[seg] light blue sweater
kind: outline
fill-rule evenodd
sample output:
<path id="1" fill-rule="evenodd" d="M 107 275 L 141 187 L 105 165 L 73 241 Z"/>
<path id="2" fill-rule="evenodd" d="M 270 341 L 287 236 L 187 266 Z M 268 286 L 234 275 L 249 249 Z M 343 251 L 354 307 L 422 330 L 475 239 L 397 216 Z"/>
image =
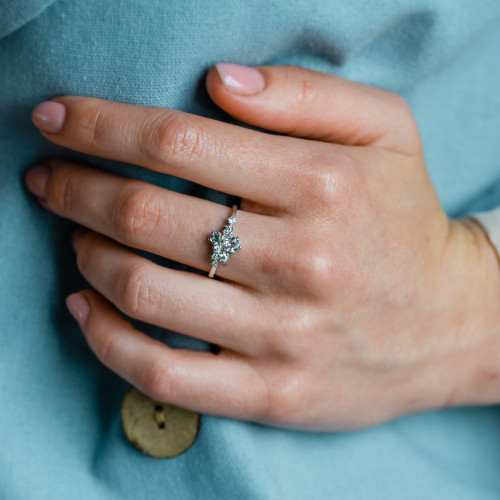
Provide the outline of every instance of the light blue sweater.
<path id="1" fill-rule="evenodd" d="M 204 415 L 198 440 L 187 452 L 173 459 L 157 460 L 140 453 L 126 440 L 120 425 L 120 404 L 129 385 L 98 362 L 63 304 L 65 296 L 86 286 L 77 270 L 69 239 L 74 225 L 41 209 L 26 192 L 21 175 L 28 167 L 50 156 L 62 156 L 199 196 L 229 201 L 182 181 L 129 166 L 91 158 L 58 148 L 44 140 L 29 120 L 32 108 L 39 102 L 63 94 L 90 95 L 124 102 L 170 107 L 224 120 L 229 119 L 209 101 L 201 81 L 207 69 L 218 60 L 246 64 L 298 64 L 385 88 L 403 95 L 413 108 L 422 134 L 429 169 L 447 213 L 459 215 L 500 204 L 500 2 L 494 0 L 237 0 L 0 0 L 0 498 L 9 500 L 54 499 L 128 500 L 145 499 L 209 499 L 472 500 L 500 499 L 500 412 L 498 408 L 451 409 L 406 417 L 368 430 L 350 433 L 300 433 Z M 172 345 L 205 347 L 202 343 L 143 324 L 140 328 Z"/>

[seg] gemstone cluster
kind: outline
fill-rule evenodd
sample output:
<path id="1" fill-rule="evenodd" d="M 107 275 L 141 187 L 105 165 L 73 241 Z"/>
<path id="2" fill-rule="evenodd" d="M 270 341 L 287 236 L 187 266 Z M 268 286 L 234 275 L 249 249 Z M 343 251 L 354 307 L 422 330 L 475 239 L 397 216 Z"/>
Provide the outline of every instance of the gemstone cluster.
<path id="1" fill-rule="evenodd" d="M 212 232 L 209 239 L 213 246 L 213 252 L 211 258 L 211 262 L 212 266 L 217 267 L 219 263 L 227 263 L 230 254 L 234 254 L 240 247 L 240 242 L 238 237 L 232 236 L 233 228 L 237 218 L 233 215 L 228 218 L 227 223 L 222 232 Z"/>

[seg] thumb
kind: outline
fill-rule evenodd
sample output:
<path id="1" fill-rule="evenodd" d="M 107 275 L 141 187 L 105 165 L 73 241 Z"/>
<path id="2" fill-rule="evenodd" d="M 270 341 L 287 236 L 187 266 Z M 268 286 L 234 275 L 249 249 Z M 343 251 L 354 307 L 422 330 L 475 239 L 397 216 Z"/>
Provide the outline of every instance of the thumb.
<path id="1" fill-rule="evenodd" d="M 295 136 L 349 145 L 374 145 L 410 154 L 418 151 L 421 146 L 417 127 L 410 109 L 405 100 L 396 94 L 374 87 L 350 81 L 330 74 L 322 73 L 295 66 L 269 66 L 251 67 L 228 63 L 218 63 L 208 71 L 206 83 L 209 95 L 216 104 L 238 120 L 262 128 Z"/>

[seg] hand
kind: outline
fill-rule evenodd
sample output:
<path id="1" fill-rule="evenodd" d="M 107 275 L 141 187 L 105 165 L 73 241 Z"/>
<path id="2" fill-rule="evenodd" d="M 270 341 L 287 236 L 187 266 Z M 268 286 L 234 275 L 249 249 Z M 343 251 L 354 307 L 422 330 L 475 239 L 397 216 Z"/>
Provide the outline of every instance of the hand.
<path id="1" fill-rule="evenodd" d="M 79 270 L 94 288 L 69 297 L 68 303 L 94 353 L 106 365 L 150 397 L 196 411 L 291 428 L 313 430 L 344 430 L 371 426 L 403 414 L 454 405 L 490 403 L 500 401 L 499 325 L 500 282 L 496 257 L 481 229 L 470 220 L 449 220 L 441 208 L 425 166 L 419 134 L 408 105 L 396 94 L 297 67 L 262 67 L 255 69 L 223 64 L 207 73 L 207 90 L 215 103 L 240 121 L 289 136 L 267 134 L 168 109 L 135 106 L 76 96 L 61 97 L 35 108 L 34 120 L 48 140 L 70 149 L 178 176 L 242 198 L 234 233 L 241 240 L 241 249 L 216 270 L 221 280 L 160 267 L 126 248 L 134 246 L 208 272 L 210 264 L 209 232 L 220 230 L 230 214 L 230 208 L 62 160 L 53 160 L 27 174 L 27 184 L 45 208 L 90 229 L 76 233 L 74 240 Z M 219 354 L 171 348 L 132 328 L 116 308 L 132 317 L 220 345 Z"/>

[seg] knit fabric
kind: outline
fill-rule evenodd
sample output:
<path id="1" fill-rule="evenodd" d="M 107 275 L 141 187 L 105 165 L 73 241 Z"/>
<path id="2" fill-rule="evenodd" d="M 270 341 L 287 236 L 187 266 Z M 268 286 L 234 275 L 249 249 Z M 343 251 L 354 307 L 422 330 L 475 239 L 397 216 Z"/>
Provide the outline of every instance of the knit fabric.
<path id="1" fill-rule="evenodd" d="M 406 98 L 414 112 L 422 134 L 427 164 L 445 210 L 453 217 L 500 206 L 500 3 L 496 0 L 286 0 L 122 0 L 0 0 L 0 320 L 0 498 L 9 500 L 52 499 L 132 500 L 149 499 L 234 499 L 441 500 L 500 499 L 500 413 L 497 407 L 448 409 L 409 416 L 366 430 L 348 433 L 295 432 L 203 414 L 200 433 L 193 447 L 175 459 L 159 460 L 141 454 L 126 439 L 120 425 L 120 404 L 129 385 L 97 361 L 64 305 L 65 296 L 86 286 L 77 269 L 69 238 L 75 225 L 40 208 L 24 188 L 23 174 L 28 167 L 53 156 L 81 161 L 98 168 L 231 205 L 229 197 L 175 178 L 132 166 L 81 155 L 52 145 L 32 125 L 29 114 L 37 103 L 64 94 L 88 95 L 125 102 L 178 109 L 226 121 L 232 121 L 208 99 L 202 80 L 209 66 L 221 61 L 249 64 L 297 64 L 394 91 Z M 208 348 L 203 342 L 137 322 L 140 329 L 172 346 Z"/>

